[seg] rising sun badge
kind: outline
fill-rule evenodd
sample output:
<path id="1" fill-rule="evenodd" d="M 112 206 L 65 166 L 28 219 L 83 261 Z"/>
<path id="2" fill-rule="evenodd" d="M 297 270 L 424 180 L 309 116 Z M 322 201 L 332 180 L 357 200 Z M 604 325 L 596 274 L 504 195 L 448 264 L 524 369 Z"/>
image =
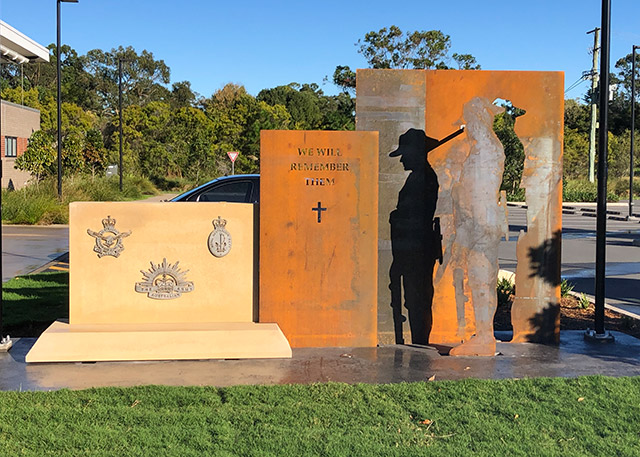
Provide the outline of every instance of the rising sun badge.
<path id="1" fill-rule="evenodd" d="M 213 220 L 212 223 L 214 227 L 214 231 L 209 234 L 208 241 L 208 246 L 212 255 L 219 258 L 223 257 L 229 253 L 231 249 L 232 243 L 231 235 L 225 228 L 227 221 L 218 216 L 218 218 Z"/>
<path id="2" fill-rule="evenodd" d="M 167 263 L 166 257 L 161 264 L 155 264 L 150 261 L 151 267 L 147 272 L 141 270 L 143 277 L 143 281 L 135 283 L 135 291 L 141 293 L 147 293 L 148 297 L 154 299 L 165 300 L 179 298 L 183 293 L 187 293 L 194 290 L 194 283 L 186 280 L 186 273 L 190 270 L 181 271 L 178 267 L 179 261 L 172 265 Z"/>
<path id="3" fill-rule="evenodd" d="M 109 215 L 108 217 L 102 220 L 103 229 L 98 232 L 87 229 L 87 233 L 91 236 L 95 238 L 95 245 L 92 251 L 96 252 L 99 258 L 106 256 L 112 256 L 117 258 L 124 249 L 122 239 L 129 236 L 131 231 L 121 233 L 115 228 L 116 220 L 111 218 Z"/>

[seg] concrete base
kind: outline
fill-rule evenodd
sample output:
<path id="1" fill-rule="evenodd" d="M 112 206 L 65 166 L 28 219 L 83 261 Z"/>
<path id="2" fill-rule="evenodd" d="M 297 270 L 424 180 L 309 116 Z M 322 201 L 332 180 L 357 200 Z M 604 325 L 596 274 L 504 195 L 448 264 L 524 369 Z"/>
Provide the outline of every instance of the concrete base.
<path id="1" fill-rule="evenodd" d="M 597 343 L 615 343 L 615 338 L 609 331 L 605 331 L 605 333 L 601 334 L 596 333 L 596 330 L 589 329 L 585 332 L 584 337 L 585 341 Z"/>
<path id="2" fill-rule="evenodd" d="M 57 320 L 43 333 L 26 356 L 26 362 L 72 362 L 115 361 L 170 360 L 273 358 L 290 358 L 292 354 L 289 344 L 277 324 L 263 323 L 155 324 L 118 325 L 72 325 Z"/>
<path id="3" fill-rule="evenodd" d="M 0 352 L 8 352 L 11 348 L 13 344 L 13 342 L 10 338 L 9 336 L 3 337 L 0 333 Z"/>

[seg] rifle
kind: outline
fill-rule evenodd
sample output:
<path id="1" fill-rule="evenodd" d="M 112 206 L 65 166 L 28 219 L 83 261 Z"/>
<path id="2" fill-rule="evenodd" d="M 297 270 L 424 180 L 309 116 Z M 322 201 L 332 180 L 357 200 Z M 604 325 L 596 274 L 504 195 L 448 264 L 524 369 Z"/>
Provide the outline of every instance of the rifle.
<path id="1" fill-rule="evenodd" d="M 440 219 L 441 218 L 437 217 L 433 219 L 433 243 L 434 261 L 437 260 L 441 266 L 443 262 L 443 255 L 442 240 L 443 238 L 441 232 Z"/>
<path id="2" fill-rule="evenodd" d="M 396 344 L 404 344 L 403 331 L 403 324 L 406 320 L 406 318 L 402 313 L 401 276 L 395 270 L 393 262 L 390 271 L 390 282 L 389 286 L 391 293 L 391 305 L 393 313 L 395 340 Z"/>

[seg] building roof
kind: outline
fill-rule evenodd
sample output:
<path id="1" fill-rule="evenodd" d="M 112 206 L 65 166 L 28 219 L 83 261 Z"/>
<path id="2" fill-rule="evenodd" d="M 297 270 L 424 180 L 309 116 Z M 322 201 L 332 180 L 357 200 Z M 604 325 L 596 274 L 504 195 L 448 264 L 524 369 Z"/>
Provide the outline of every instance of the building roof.
<path id="1" fill-rule="evenodd" d="M 0 63 L 15 63 L 40 62 L 49 62 L 49 50 L 4 22 L 0 20 Z"/>

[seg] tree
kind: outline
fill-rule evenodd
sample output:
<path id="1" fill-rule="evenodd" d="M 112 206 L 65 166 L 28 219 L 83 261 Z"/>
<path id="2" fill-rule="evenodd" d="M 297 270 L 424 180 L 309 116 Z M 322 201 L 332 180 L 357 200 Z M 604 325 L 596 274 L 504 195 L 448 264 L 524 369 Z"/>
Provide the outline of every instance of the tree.
<path id="1" fill-rule="evenodd" d="M 349 66 L 343 66 L 339 65 L 335 69 L 332 80 L 335 85 L 342 88 L 343 92 L 350 93 L 354 93 L 356 85 L 356 73 L 351 70 Z"/>
<path id="2" fill-rule="evenodd" d="M 591 116 L 591 111 L 590 106 L 580 103 L 576 100 L 572 99 L 566 99 L 565 103 L 564 120 L 565 128 L 575 130 L 578 132 L 588 134 L 590 130 Z"/>
<path id="3" fill-rule="evenodd" d="M 37 130 L 30 137 L 26 151 L 16 159 L 15 165 L 18 169 L 32 173 L 35 177 L 37 182 L 46 176 L 53 175 L 56 171 L 55 165 L 56 163 L 56 151 L 53 145 L 53 137 L 43 130 Z"/>
<path id="4" fill-rule="evenodd" d="M 235 164 L 236 171 L 245 173 L 258 171 L 260 153 L 259 146 L 261 129 L 286 129 L 290 127 L 291 117 L 285 107 L 278 103 L 272 105 L 247 93 L 243 86 L 228 84 L 212 95 L 210 99 L 202 100 L 207 115 L 214 123 L 217 140 L 215 145 L 217 161 L 221 171 L 225 171 L 228 164 L 226 157 L 227 151 L 237 151 L 241 153 Z"/>
<path id="5" fill-rule="evenodd" d="M 448 63 L 451 59 L 449 55 L 451 44 L 450 36 L 439 30 L 403 32 L 397 26 L 393 25 L 388 28 L 383 28 L 378 31 L 371 31 L 366 34 L 363 40 L 358 40 L 357 44 L 359 53 L 363 55 L 371 68 L 378 69 L 445 69 L 449 68 Z M 337 66 L 333 76 L 333 82 L 345 91 L 355 89 L 355 73 L 347 66 Z M 455 53 L 452 57 L 460 69 L 480 69 L 480 66 L 471 54 L 459 54 Z"/>
<path id="6" fill-rule="evenodd" d="M 457 63 L 458 69 L 465 70 L 480 70 L 481 66 L 477 62 L 475 58 L 470 54 L 460 54 L 454 53 L 452 56 L 453 60 Z"/>
<path id="7" fill-rule="evenodd" d="M 183 107 L 172 112 L 170 122 L 168 127 L 172 132 L 169 146 L 174 152 L 173 160 L 182 172 L 182 176 L 193 180 L 200 183 L 203 178 L 208 179 L 214 177 L 217 171 L 214 148 L 215 140 L 215 133 L 213 123 L 201 110 L 191 107 Z"/>
<path id="8" fill-rule="evenodd" d="M 284 106 L 291 116 L 293 123 L 292 128 L 297 129 L 306 130 L 319 129 L 322 121 L 322 113 L 319 104 L 319 98 L 322 94 L 317 85 L 291 83 L 286 86 L 278 86 L 274 88 L 262 90 L 257 96 L 257 100 L 264 102 L 271 106 L 280 105 Z"/>
<path id="9" fill-rule="evenodd" d="M 95 177 L 96 172 L 104 170 L 106 165 L 107 155 L 106 149 L 104 147 L 102 132 L 99 129 L 91 128 L 86 133 L 82 154 L 85 170 L 91 173 L 92 176 Z"/>
<path id="10" fill-rule="evenodd" d="M 195 92 L 191 89 L 191 83 L 188 81 L 182 81 L 173 84 L 172 86 L 171 95 L 170 99 L 172 107 L 177 108 L 189 107 L 194 105 L 197 96 Z"/>
<path id="11" fill-rule="evenodd" d="M 101 99 L 102 110 L 106 113 L 115 113 L 118 105 L 118 60 L 123 58 L 122 69 L 122 81 L 125 105 L 139 104 L 144 105 L 153 101 L 161 101 L 169 98 L 171 92 L 164 86 L 170 82 L 170 70 L 163 60 L 156 60 L 151 52 L 144 49 L 140 55 L 130 46 L 125 48 L 121 46 L 108 52 L 97 49 L 89 51 L 86 56 L 86 71 L 93 78 L 95 90 Z"/>
<path id="12" fill-rule="evenodd" d="M 574 179 L 585 178 L 588 173 L 589 133 L 579 131 L 579 130 L 565 125 L 564 135 L 563 178 Z"/>
<path id="13" fill-rule="evenodd" d="M 505 157 L 503 179 L 501 189 L 506 191 L 508 195 L 516 195 L 520 187 L 521 179 L 524 166 L 524 147 L 515 132 L 514 128 L 517 117 L 526 114 L 524 110 L 514 106 L 509 102 L 502 105 L 506 111 L 495 116 L 493 128 L 496 135 L 503 145 Z"/>

